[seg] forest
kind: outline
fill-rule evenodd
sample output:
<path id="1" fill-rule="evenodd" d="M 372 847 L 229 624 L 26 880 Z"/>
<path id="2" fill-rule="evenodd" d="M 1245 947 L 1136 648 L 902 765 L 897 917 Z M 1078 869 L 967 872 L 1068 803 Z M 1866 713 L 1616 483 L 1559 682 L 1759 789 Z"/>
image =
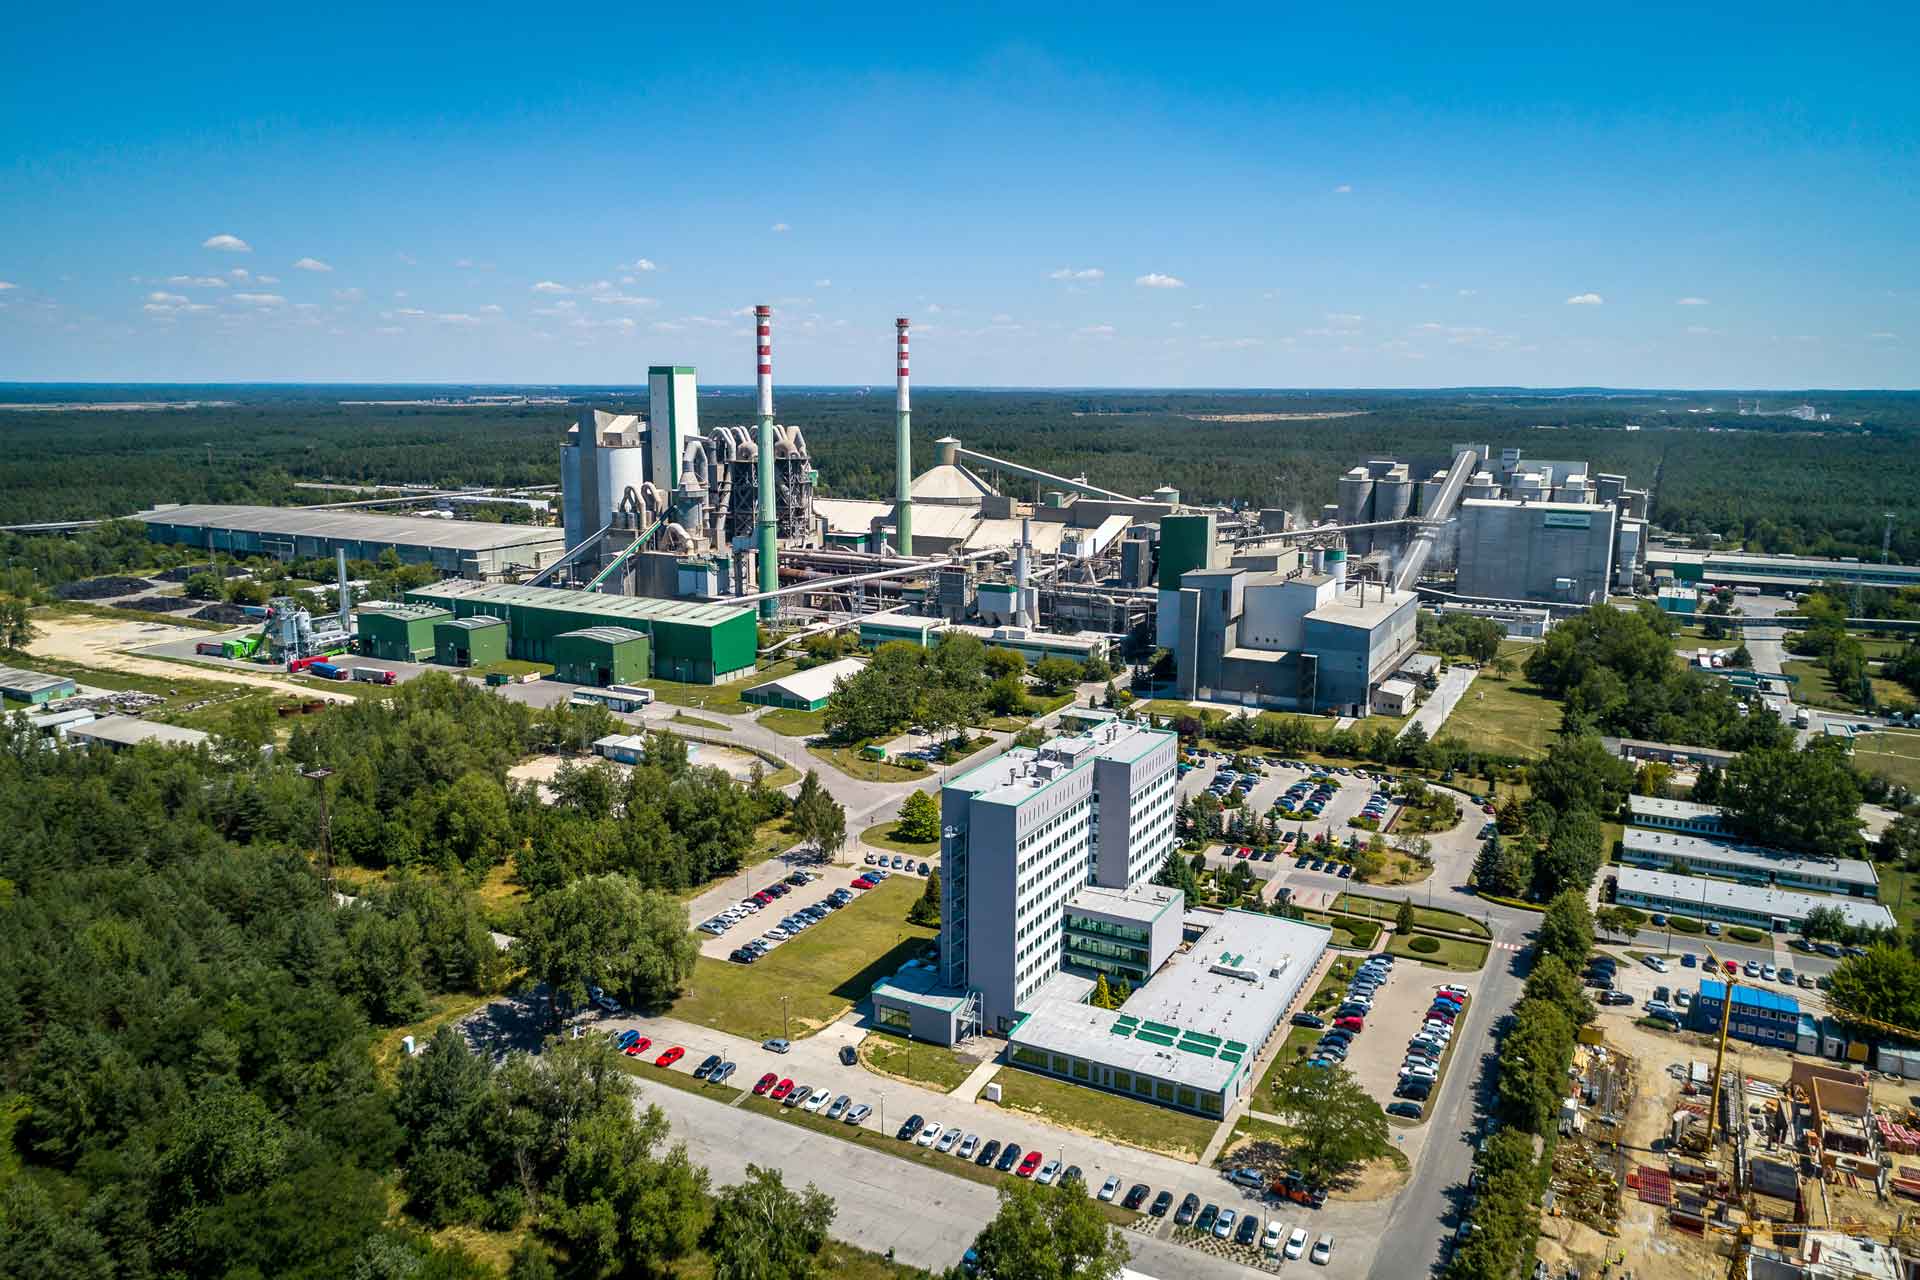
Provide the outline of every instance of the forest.
<path id="1" fill-rule="evenodd" d="M 975 450 L 1131 493 L 1169 483 L 1193 500 L 1313 509 L 1333 498 L 1338 474 L 1369 456 L 1392 455 L 1439 466 L 1457 440 L 1520 448 L 1532 457 L 1581 458 L 1653 491 L 1655 522 L 1686 535 L 1720 534 L 1757 550 L 1878 556 L 1883 512 L 1896 514 L 1893 551 L 1904 562 L 1920 559 L 1920 396 L 1900 393 L 1820 393 L 1833 423 L 1689 412 L 1710 404 L 1725 410 L 1727 395 L 1597 392 L 1081 392 L 919 390 L 914 456 L 930 466 L 933 440 L 951 434 Z M 555 485 L 560 436 L 583 405 L 642 412 L 646 393 L 636 388 L 569 388 L 570 405 L 488 406 L 347 404 L 343 401 L 460 394 L 468 388 L 293 387 L 165 388 L 168 398 L 221 397 L 231 406 L 159 411 L 0 412 L 0 524 L 130 514 L 158 502 L 299 503 L 329 496 L 294 482 Z M 879 498 L 892 494 L 892 399 L 862 391 L 783 388 L 781 417 L 804 428 L 827 494 Z M 5 388 L 11 402 L 117 400 L 161 393 L 152 387 Z M 749 396 L 741 389 L 705 391 L 701 416 L 712 423 L 749 421 Z M 1234 416 L 1318 412 L 1355 413 L 1328 420 L 1247 421 Z M 20 553 L 0 544 L 0 563 Z"/>

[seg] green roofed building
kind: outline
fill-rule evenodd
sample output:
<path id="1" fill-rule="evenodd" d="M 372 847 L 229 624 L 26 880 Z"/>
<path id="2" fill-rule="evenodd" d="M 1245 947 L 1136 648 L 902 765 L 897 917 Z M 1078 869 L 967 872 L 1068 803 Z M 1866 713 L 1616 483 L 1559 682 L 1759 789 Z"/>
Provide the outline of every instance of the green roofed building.
<path id="1" fill-rule="evenodd" d="M 506 660 L 508 656 L 507 629 L 502 620 L 485 617 L 451 618 L 446 616 L 433 624 L 434 660 L 443 665 L 458 667 L 484 667 Z"/>
<path id="2" fill-rule="evenodd" d="M 564 634 L 597 627 L 625 628 L 648 636 L 649 675 L 660 679 L 706 684 L 729 682 L 754 675 L 757 652 L 757 623 L 751 608 L 717 603 L 624 596 L 550 588 L 448 580 L 406 593 L 408 602 L 444 607 L 459 617 L 498 617 L 507 623 L 509 657 L 527 661 L 555 663 L 555 641 Z"/>
<path id="3" fill-rule="evenodd" d="M 625 627 L 597 626 L 561 634 L 554 639 L 552 649 L 556 678 L 567 682 L 598 687 L 626 684 L 647 678 L 649 671 L 649 640 L 646 634 Z"/>
<path id="4" fill-rule="evenodd" d="M 362 608 L 355 613 L 360 652 L 366 656 L 393 661 L 422 662 L 432 660 L 435 654 L 434 623 L 453 617 L 447 610 L 428 606 L 397 604 L 378 608 Z"/>

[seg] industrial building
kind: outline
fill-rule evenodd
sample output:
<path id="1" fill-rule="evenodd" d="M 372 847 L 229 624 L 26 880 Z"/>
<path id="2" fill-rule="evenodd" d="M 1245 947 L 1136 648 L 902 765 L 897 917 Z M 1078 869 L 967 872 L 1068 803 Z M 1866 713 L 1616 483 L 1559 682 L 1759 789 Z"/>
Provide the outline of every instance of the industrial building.
<path id="1" fill-rule="evenodd" d="M 1441 600 L 1434 605 L 1435 612 L 1441 616 L 1464 616 L 1485 618 L 1501 626 L 1509 639 L 1537 640 L 1544 638 L 1552 624 L 1553 618 L 1551 611 L 1545 608 Z"/>
<path id="2" fill-rule="evenodd" d="M 562 531 L 548 527 L 435 519 L 344 510 L 248 506 L 163 504 L 133 517 L 146 525 L 149 539 L 155 543 L 182 544 L 213 552 L 290 560 L 332 556 L 342 551 L 351 559 L 374 560 L 390 548 L 406 564 L 429 564 L 450 577 L 495 580 L 553 564 L 565 550 Z"/>
<path id="3" fill-rule="evenodd" d="M 1895 928 L 1895 918 L 1885 906 L 1858 898 L 1809 893 L 1635 868 L 1623 868 L 1614 874 L 1614 902 L 1622 905 L 1781 933 L 1800 928 L 1810 910 L 1823 907 L 1839 909 L 1850 925 L 1874 930 Z"/>
<path id="4" fill-rule="evenodd" d="M 1830 559 L 1790 555 L 1731 552 L 1699 552 L 1658 548 L 1649 550 L 1646 557 L 1648 571 L 1657 577 L 1668 576 L 1683 584 L 1711 583 L 1717 586 L 1754 586 L 1766 589 L 1803 590 L 1815 585 L 1850 587 L 1855 583 L 1892 590 L 1920 587 L 1920 565 L 1881 564 L 1854 558 Z"/>
<path id="5" fill-rule="evenodd" d="M 866 664 L 861 658 L 844 658 L 784 676 L 741 692 L 741 700 L 751 704 L 815 712 L 825 707 L 838 681 L 850 677 Z"/>
<path id="6" fill-rule="evenodd" d="M 1805 857 L 1763 847 L 1732 843 L 1695 835 L 1628 827 L 1622 834 L 1621 861 L 1630 865 L 1665 870 L 1677 864 L 1698 875 L 1799 891 L 1838 895 L 1869 900 L 1878 899 L 1878 877 L 1871 863 L 1860 859 Z"/>
<path id="7" fill-rule="evenodd" d="M 437 623 L 452 619 L 452 614 L 444 609 L 419 605 L 394 604 L 377 607 L 362 607 L 354 613 L 360 652 L 367 656 L 391 661 L 422 662 L 431 660 L 435 654 L 434 628 Z"/>
<path id="8" fill-rule="evenodd" d="M 876 1011 L 924 1029 L 945 1020 L 941 1043 L 980 1029 L 1003 1035 L 1043 998 L 1079 999 L 1092 989 L 1094 978 L 1064 967 L 1071 951 L 1065 923 L 1078 895 L 1090 886 L 1126 893 L 1146 886 L 1173 851 L 1178 742 L 1174 734 L 1105 718 L 1082 732 L 1053 739 L 1038 749 L 1016 748 L 942 787 L 942 906 L 939 969 L 936 982 L 879 983 L 872 992 Z M 1078 904 L 1083 920 L 1113 919 L 1123 900 L 1107 895 Z M 1169 909 L 1177 922 L 1180 910 L 1161 901 L 1154 910 Z M 1165 941 L 1164 928 L 1147 932 Z"/>
<path id="9" fill-rule="evenodd" d="M 205 732 L 125 715 L 114 714 L 103 716 L 86 723 L 78 723 L 67 726 L 65 736 L 68 741 L 87 746 L 96 746 L 109 750 L 123 750 L 142 745 L 194 748 L 210 744 L 211 736 Z"/>
<path id="10" fill-rule="evenodd" d="M 989 648 L 1003 648 L 1021 655 L 1030 666 L 1047 657 L 1057 657 L 1084 664 L 1089 658 L 1106 658 L 1112 638 L 1101 634 L 1061 634 L 1017 626 L 984 626 L 954 623 L 935 617 L 897 610 L 865 616 L 859 622 L 860 643 L 869 649 L 893 641 L 905 641 L 929 648 L 940 635 L 949 633 L 972 635 Z"/>
<path id="11" fill-rule="evenodd" d="M 1485 599 L 1544 601 L 1558 604 L 1589 605 L 1604 602 L 1616 585 L 1613 572 L 1617 515 L 1612 505 L 1467 497 L 1459 506 L 1459 560 L 1455 591 L 1460 595 Z"/>
<path id="12" fill-rule="evenodd" d="M 563 634 L 603 626 L 629 629 L 649 637 L 649 672 L 653 677 L 691 683 L 724 683 L 748 677 L 755 673 L 757 627 L 752 611 L 738 606 L 614 595 L 530 586 L 491 584 L 451 580 L 407 592 L 407 602 L 444 608 L 458 617 L 495 617 L 506 621 L 508 656 L 522 661 L 554 662 L 556 639 Z"/>
<path id="13" fill-rule="evenodd" d="M 1801 1015 L 1796 998 L 1783 992 L 1737 984 L 1733 987 L 1731 1012 L 1726 1012 L 1727 984 L 1718 980 L 1702 979 L 1689 1012 L 1691 1030 L 1715 1036 L 1719 1035 L 1723 1013 L 1727 1016 L 1727 1034 L 1733 1039 L 1794 1051 L 1798 1043 Z"/>
<path id="14" fill-rule="evenodd" d="M 599 625 L 560 634 L 553 639 L 551 651 L 555 678 L 571 683 L 595 687 L 626 685 L 646 678 L 650 671 L 650 642 L 647 634 L 627 627 Z"/>
<path id="15" fill-rule="evenodd" d="M 77 690 L 73 678 L 0 665 L 0 698 L 36 706 L 55 700 L 73 696 Z"/>
<path id="16" fill-rule="evenodd" d="M 1627 802 L 1630 824 L 1636 827 L 1668 831 L 1709 838 L 1730 838 L 1732 834 L 1727 827 L 1723 809 L 1719 806 L 1662 797 L 1630 795 Z"/>
<path id="17" fill-rule="evenodd" d="M 449 617 L 438 619 L 433 625 L 434 659 L 439 664 L 454 667 L 485 667 L 507 659 L 507 627 L 501 619 L 487 616 Z"/>

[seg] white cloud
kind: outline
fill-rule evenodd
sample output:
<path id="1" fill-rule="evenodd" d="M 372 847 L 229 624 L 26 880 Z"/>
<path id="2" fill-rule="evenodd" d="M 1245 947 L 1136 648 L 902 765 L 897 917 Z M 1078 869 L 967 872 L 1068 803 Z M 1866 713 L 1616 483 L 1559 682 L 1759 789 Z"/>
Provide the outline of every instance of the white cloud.
<path id="1" fill-rule="evenodd" d="M 1350 194 L 1354 188 L 1349 184 L 1340 184 L 1333 188 L 1333 194 Z"/>
<path id="2" fill-rule="evenodd" d="M 668 321 L 656 321 L 649 326 L 652 331 L 660 333 L 675 333 L 682 332 L 685 328 L 684 324 Z"/>
<path id="3" fill-rule="evenodd" d="M 16 284 L 10 281 L 0 280 L 0 291 L 13 290 L 19 288 Z"/>
<path id="4" fill-rule="evenodd" d="M 1186 287 L 1185 282 L 1174 276 L 1157 272 L 1153 272 L 1136 277 L 1134 282 L 1137 286 L 1166 289 L 1177 289 Z"/>
<path id="5" fill-rule="evenodd" d="M 202 243 L 202 248 L 228 252 L 246 253 L 252 251 L 251 246 L 245 241 L 234 235 L 222 233 L 211 236 Z"/>
<path id="6" fill-rule="evenodd" d="M 1083 327 L 1076 331 L 1079 336 L 1099 338 L 1112 338 L 1116 332 L 1115 326 L 1108 324 L 1098 324 Z"/>
<path id="7" fill-rule="evenodd" d="M 824 289 L 832 287 L 832 280 L 828 278 L 814 280 L 814 287 L 820 289 Z"/>
<path id="8" fill-rule="evenodd" d="M 1897 341 L 1899 336 L 1897 333 L 1888 331 L 1877 331 L 1867 335 L 1868 339 L 1874 341 Z"/>
<path id="9" fill-rule="evenodd" d="M 1676 301 L 1676 305 L 1685 306 L 1704 306 L 1709 305 L 1709 300 L 1702 297 L 1693 296 L 1681 297 Z"/>
<path id="10" fill-rule="evenodd" d="M 603 280 L 593 282 L 585 287 L 587 292 L 598 293 L 606 293 L 612 291 L 614 287 L 611 281 Z"/>
<path id="11" fill-rule="evenodd" d="M 454 325 L 473 325 L 481 322 L 473 315 L 465 313 L 442 313 L 435 316 L 436 320 L 442 323 Z"/>
<path id="12" fill-rule="evenodd" d="M 332 290 L 332 295 L 336 300 L 344 302 L 357 302 L 363 300 L 364 292 L 361 288 L 355 287 Z"/>
<path id="13" fill-rule="evenodd" d="M 658 300 L 651 297 L 618 293 L 601 293 L 591 298 L 595 303 L 638 307 L 652 307 L 658 305 Z"/>
<path id="14" fill-rule="evenodd" d="M 216 276 L 207 276 L 201 277 L 182 275 L 175 275 L 168 278 L 166 283 L 179 287 L 212 288 L 228 288 L 226 281 Z"/>
<path id="15" fill-rule="evenodd" d="M 1600 294 L 1588 292 L 1572 296 L 1566 299 L 1566 305 L 1602 305 L 1604 300 Z"/>
<path id="16" fill-rule="evenodd" d="M 542 280 L 531 287 L 532 292 L 559 295 L 572 293 L 572 289 L 565 285 L 549 280 Z"/>
<path id="17" fill-rule="evenodd" d="M 155 291 L 148 294 L 147 300 L 152 303 L 163 304 L 182 304 L 188 301 L 186 297 L 181 295 Z"/>
<path id="18" fill-rule="evenodd" d="M 402 308 L 393 313 L 408 318 L 424 318 L 427 314 L 424 310 L 416 308 Z"/>
<path id="19" fill-rule="evenodd" d="M 784 233 L 790 231 L 790 224 L 783 222 L 777 222 L 771 226 L 770 230 L 775 233 Z"/>
<path id="20" fill-rule="evenodd" d="M 275 284 L 279 283 L 279 277 L 270 275 L 259 275 L 253 278 L 260 283 L 269 284 Z"/>
<path id="21" fill-rule="evenodd" d="M 232 301 L 238 304 L 265 308 L 285 305 L 286 299 L 280 295 L 268 293 L 239 292 L 232 295 Z"/>
<path id="22" fill-rule="evenodd" d="M 651 272 L 657 270 L 657 264 L 644 256 L 629 264 L 622 265 L 619 269 L 624 271 L 643 272 Z"/>
<path id="23" fill-rule="evenodd" d="M 1350 326 L 1359 324 L 1364 320 L 1364 316 L 1356 313 L 1327 313 L 1325 318 L 1331 325 L 1340 326 Z"/>
<path id="24" fill-rule="evenodd" d="M 926 308 L 927 314 L 940 314 L 944 311 L 939 303 L 929 303 Z"/>
<path id="25" fill-rule="evenodd" d="M 249 272 L 244 268 L 237 267 L 228 271 L 228 275 L 232 278 L 240 280 L 245 280 L 249 278 Z"/>
<path id="26" fill-rule="evenodd" d="M 1457 296 L 1464 298 L 1477 295 L 1477 290 L 1469 288 L 1457 289 Z"/>
<path id="27" fill-rule="evenodd" d="M 1049 278 L 1056 280 L 1098 282 L 1104 278 L 1104 271 L 1096 267 L 1078 269 L 1063 267 L 1050 273 Z"/>
<path id="28" fill-rule="evenodd" d="M 329 273 L 334 269 L 328 264 L 312 257 L 302 257 L 292 264 L 294 269 L 311 272 L 322 273 Z"/>

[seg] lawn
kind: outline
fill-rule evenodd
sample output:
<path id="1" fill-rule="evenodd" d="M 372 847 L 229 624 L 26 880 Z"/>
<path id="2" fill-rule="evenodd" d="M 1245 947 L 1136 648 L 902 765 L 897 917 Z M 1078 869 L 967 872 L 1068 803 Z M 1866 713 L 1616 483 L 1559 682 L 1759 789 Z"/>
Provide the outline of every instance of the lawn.
<path id="1" fill-rule="evenodd" d="M 1217 1127 L 1216 1121 L 1017 1069 L 1005 1069 L 993 1078 L 1002 1090 L 999 1105 L 1033 1114 L 1050 1122 L 1093 1136 L 1187 1160 L 1198 1159 Z"/>
<path id="2" fill-rule="evenodd" d="M 1488 944 L 1418 933 L 1406 937 L 1397 933 L 1390 939 L 1387 949 L 1390 953 L 1403 958 L 1417 960 L 1426 965 L 1464 972 L 1477 971 L 1485 965 L 1489 951 Z M 1432 937 L 1439 945 L 1439 951 L 1424 955 L 1410 949 L 1408 945 L 1414 937 Z"/>
<path id="3" fill-rule="evenodd" d="M 801 935 L 778 946 L 752 966 L 700 956 L 687 990 L 670 1006 L 671 1015 L 757 1041 L 781 1035 L 799 1038 L 818 1030 L 867 997 L 874 982 L 897 971 L 908 960 L 925 954 L 937 931 L 906 923 L 906 912 L 924 886 L 918 881 L 896 876 Z"/>
<path id="4" fill-rule="evenodd" d="M 939 853 L 939 840 L 917 842 L 899 839 L 893 834 L 897 828 L 897 822 L 890 820 L 869 827 L 860 834 L 859 841 L 877 848 L 882 848 L 924 860 L 933 858 Z"/>
<path id="5" fill-rule="evenodd" d="M 1854 741 L 1854 764 L 1863 771 L 1879 775 L 1892 782 L 1901 784 L 1920 792 L 1920 733 L 1883 731 L 1859 736 Z"/>
<path id="6" fill-rule="evenodd" d="M 1850 693 L 1843 693 L 1831 681 L 1824 666 L 1820 662 L 1801 659 L 1783 661 L 1782 673 L 1799 677 L 1799 682 L 1795 687 L 1794 700 L 1811 706 L 1834 710 L 1853 711 L 1861 709 L 1858 700 Z M 1879 705 L 1911 701 L 1912 697 L 1906 689 L 1891 680 L 1870 676 L 1870 684 Z"/>
<path id="7" fill-rule="evenodd" d="M 695 684 L 657 678 L 648 679 L 645 687 L 651 689 L 659 701 L 689 708 L 734 716 L 750 714 L 760 709 L 757 705 L 744 702 L 739 695 L 746 690 L 799 670 L 797 660 L 787 660 L 758 670 L 753 676 L 721 684 Z"/>
<path id="8" fill-rule="evenodd" d="M 1490 937 L 1490 931 L 1483 923 L 1461 913 L 1441 909 L 1424 907 L 1415 902 L 1413 915 L 1416 928 L 1442 930 L 1466 933 L 1483 938 Z M 1333 904 L 1335 910 L 1387 921 L 1394 921 L 1400 905 L 1400 901 L 1343 893 Z"/>
<path id="9" fill-rule="evenodd" d="M 1920 929 L 1920 872 L 1912 871 L 1892 863 L 1876 864 L 1875 869 L 1880 879 L 1879 901 L 1893 911 L 1900 926 L 1908 931 Z"/>
<path id="10" fill-rule="evenodd" d="M 483 680 L 486 676 L 496 674 L 505 675 L 517 680 L 530 675 L 551 676 L 555 670 L 552 664 L 514 659 L 504 659 L 494 663 L 465 668 L 463 673 Z"/>
<path id="11" fill-rule="evenodd" d="M 722 732 L 731 732 L 731 726 L 710 719 L 706 719 L 682 712 L 676 712 L 671 719 L 676 723 Z"/>
<path id="12" fill-rule="evenodd" d="M 773 732 L 790 737 L 815 737 L 825 733 L 825 710 L 805 711 L 788 708 L 774 708 L 768 710 L 757 719 L 756 723 Z"/>
<path id="13" fill-rule="evenodd" d="M 882 783 L 914 781 L 924 779 L 929 771 L 924 768 L 916 771 L 885 761 L 868 760 L 861 757 L 860 748 L 809 743 L 806 749 L 809 753 L 847 776 L 857 780 Z"/>
<path id="14" fill-rule="evenodd" d="M 944 1092 L 950 1092 L 966 1081 L 977 1064 L 944 1047 L 906 1039 L 891 1034 L 875 1032 L 858 1046 L 862 1060 L 881 1073 L 917 1082 Z"/>
<path id="15" fill-rule="evenodd" d="M 1264 1100 L 1271 1098 L 1274 1084 L 1285 1071 L 1316 1044 L 1323 1032 L 1312 1028 L 1294 1027 L 1289 1032 L 1278 1051 L 1273 1058 L 1253 1096 L 1249 1100 L 1249 1105 L 1258 1108 Z"/>
<path id="16" fill-rule="evenodd" d="M 143 718 L 217 734 L 226 731 L 237 708 L 261 701 L 270 707 L 286 700 L 284 695 L 255 686 L 182 675 L 157 676 L 96 668 L 65 660 L 30 654 L 8 655 L 8 661 L 42 672 L 67 676 L 96 689 L 137 691 L 161 696 L 165 702 L 142 713 Z M 341 682 L 313 681 L 313 687 L 339 687 Z M 58 702 L 47 704 L 46 709 L 58 709 Z"/>
<path id="17" fill-rule="evenodd" d="M 1517 674 L 1503 681 L 1483 671 L 1468 689 L 1443 725 L 1442 733 L 1462 739 L 1469 749 L 1511 756 L 1543 757 L 1548 741 L 1558 731 L 1561 721 L 1561 705 Z"/>

